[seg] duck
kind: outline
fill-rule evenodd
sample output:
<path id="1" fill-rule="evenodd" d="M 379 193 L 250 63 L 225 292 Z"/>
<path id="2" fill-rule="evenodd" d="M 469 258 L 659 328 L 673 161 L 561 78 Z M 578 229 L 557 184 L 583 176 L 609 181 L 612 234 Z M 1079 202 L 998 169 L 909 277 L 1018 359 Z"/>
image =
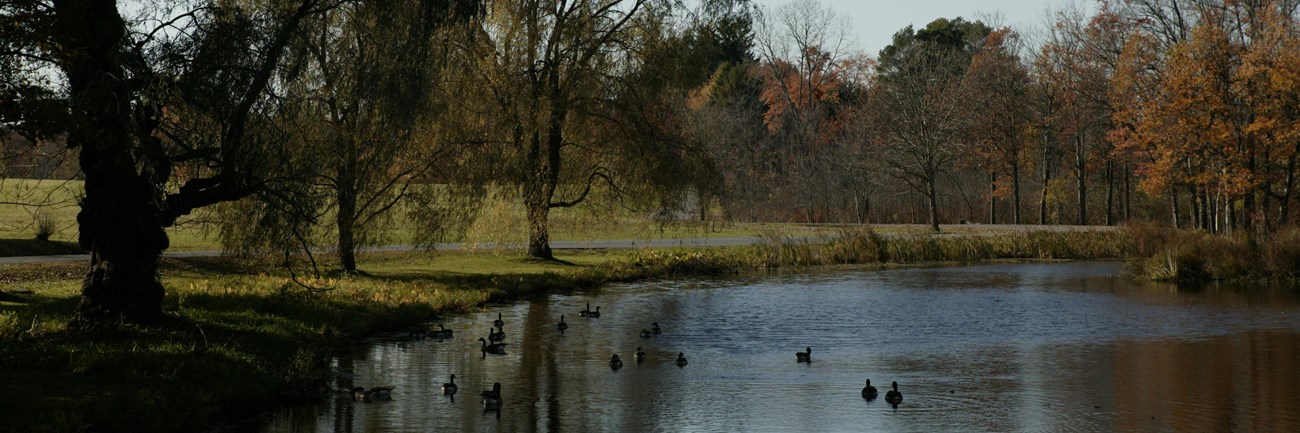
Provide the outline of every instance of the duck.
<path id="1" fill-rule="evenodd" d="M 477 340 L 481 342 L 481 351 L 486 354 L 489 353 L 503 355 L 507 353 L 504 350 L 504 346 L 508 344 L 504 343 L 495 343 L 489 344 L 481 337 Z"/>
<path id="2" fill-rule="evenodd" d="M 560 331 L 564 331 L 564 330 L 568 329 L 569 325 L 565 322 L 565 316 L 561 315 L 559 323 L 556 324 L 556 329 Z"/>
<path id="3" fill-rule="evenodd" d="M 811 363 L 811 348 L 807 347 L 805 352 L 796 352 L 796 359 L 797 363 Z"/>
<path id="4" fill-rule="evenodd" d="M 609 362 L 610 368 L 617 370 L 623 366 L 623 362 L 617 354 L 613 354 Z"/>
<path id="5" fill-rule="evenodd" d="M 356 387 L 352 388 L 352 395 L 354 400 L 357 401 L 368 403 L 374 400 L 391 400 L 391 391 L 395 388 L 392 386 L 380 386 L 368 389 L 361 387 Z"/>
<path id="6" fill-rule="evenodd" d="M 580 311 L 580 317 L 587 317 L 590 315 L 591 311 L 590 307 L 590 303 L 588 302 L 585 309 Z"/>
<path id="7" fill-rule="evenodd" d="M 481 395 L 485 409 L 499 409 L 503 403 L 501 395 L 501 384 L 498 382 L 493 384 L 492 390 L 483 390 L 480 395 Z"/>
<path id="8" fill-rule="evenodd" d="M 502 319 L 502 313 L 498 312 L 498 317 L 493 323 L 493 325 L 498 328 L 503 328 L 504 324 L 504 322 Z"/>
<path id="9" fill-rule="evenodd" d="M 458 391 L 458 387 L 454 382 L 456 377 L 455 374 L 451 374 L 448 382 L 443 384 L 441 388 L 442 395 L 454 395 Z"/>
<path id="10" fill-rule="evenodd" d="M 871 385 L 870 379 L 867 379 L 865 385 L 866 385 L 862 390 L 862 397 L 870 401 L 875 399 L 878 395 L 878 391 L 875 387 Z"/>
<path id="11" fill-rule="evenodd" d="M 449 329 L 444 328 L 443 324 L 438 324 L 439 329 L 436 331 L 432 331 L 431 333 L 434 338 L 446 339 L 453 337 L 453 331 Z"/>
<path id="12" fill-rule="evenodd" d="M 653 322 L 651 330 L 653 334 L 657 335 L 661 333 L 662 331 L 659 324 L 657 322 Z"/>
<path id="13" fill-rule="evenodd" d="M 679 352 L 679 354 L 676 360 L 676 365 L 680 367 L 682 367 L 686 366 L 688 362 L 686 356 L 685 358 L 684 353 Z"/>
<path id="14" fill-rule="evenodd" d="M 496 342 L 503 341 L 503 339 L 506 339 L 506 332 L 497 332 L 497 329 L 493 328 L 487 328 L 487 341 L 495 343 Z"/>
<path id="15" fill-rule="evenodd" d="M 646 360 L 647 356 L 646 352 L 643 351 L 641 347 L 637 347 L 634 357 L 637 363 L 642 363 Z"/>
<path id="16" fill-rule="evenodd" d="M 490 327 L 488 339 L 491 342 L 499 342 L 504 340 L 505 336 L 504 331 L 499 328 L 494 329 Z"/>
<path id="17" fill-rule="evenodd" d="M 601 315 L 600 310 L 600 306 L 597 306 L 595 311 L 589 311 L 587 317 L 592 318 L 599 318 Z"/>
<path id="18" fill-rule="evenodd" d="M 651 338 L 653 334 L 652 334 L 650 330 L 644 329 L 642 329 L 639 334 L 640 338 L 646 339 Z"/>
<path id="19" fill-rule="evenodd" d="M 903 399 L 903 395 L 898 390 L 898 385 L 895 380 L 892 384 L 892 390 L 888 391 L 885 396 L 885 401 L 890 404 L 896 406 L 900 404 Z"/>

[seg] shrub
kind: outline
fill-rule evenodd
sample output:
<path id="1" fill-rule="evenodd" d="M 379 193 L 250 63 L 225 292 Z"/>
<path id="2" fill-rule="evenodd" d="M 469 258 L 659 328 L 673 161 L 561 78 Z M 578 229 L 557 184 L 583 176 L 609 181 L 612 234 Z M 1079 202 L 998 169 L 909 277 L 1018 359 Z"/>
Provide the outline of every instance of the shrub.
<path id="1" fill-rule="evenodd" d="M 57 229 L 57 224 L 54 218 L 47 213 L 42 212 L 37 214 L 35 224 L 35 238 L 42 241 L 48 241 Z"/>

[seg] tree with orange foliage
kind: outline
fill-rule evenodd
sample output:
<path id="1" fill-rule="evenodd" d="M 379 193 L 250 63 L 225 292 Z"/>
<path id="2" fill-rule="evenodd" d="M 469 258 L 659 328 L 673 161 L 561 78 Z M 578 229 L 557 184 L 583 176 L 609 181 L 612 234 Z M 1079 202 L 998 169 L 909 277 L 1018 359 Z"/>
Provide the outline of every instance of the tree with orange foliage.
<path id="1" fill-rule="evenodd" d="M 1187 38 L 1158 47 L 1153 36 L 1138 38 L 1127 48 L 1115 83 L 1116 121 L 1119 127 L 1110 135 L 1123 152 L 1146 156 L 1140 169 L 1146 177 L 1141 184 L 1148 193 L 1183 188 L 1192 191 L 1194 220 L 1201 229 L 1218 230 L 1222 226 L 1267 229 L 1288 223 L 1294 182 L 1300 127 L 1296 108 L 1300 102 L 1300 58 L 1295 19 L 1282 2 L 1254 4 L 1227 3 L 1221 8 L 1204 8 Z"/>
<path id="2" fill-rule="evenodd" d="M 778 195 L 796 203 L 806 222 L 824 221 L 830 211 L 833 189 L 825 186 L 842 181 L 840 173 L 846 172 L 841 156 L 848 145 L 842 138 L 851 113 L 856 89 L 849 85 L 863 63 L 845 55 L 847 22 L 828 8 L 813 0 L 807 0 L 789 4 L 764 17 L 757 39 L 757 47 L 763 62 L 759 69 L 763 80 L 760 99 L 766 107 L 763 118 L 770 137 L 779 143 L 782 178 L 787 179 Z"/>
<path id="3" fill-rule="evenodd" d="M 1026 137 L 1032 115 L 1025 101 L 1028 94 L 1029 77 L 1027 69 L 1016 52 L 1020 37 L 1008 27 L 990 33 L 983 46 L 972 59 L 962 84 L 967 90 L 967 107 L 970 124 L 969 134 L 972 145 L 969 149 L 977 162 L 990 174 L 989 223 L 997 224 L 997 197 L 1008 195 L 998 188 L 998 174 L 1006 173 L 1011 179 L 1012 216 L 1014 224 L 1021 224 L 1021 167 L 1026 145 Z"/>

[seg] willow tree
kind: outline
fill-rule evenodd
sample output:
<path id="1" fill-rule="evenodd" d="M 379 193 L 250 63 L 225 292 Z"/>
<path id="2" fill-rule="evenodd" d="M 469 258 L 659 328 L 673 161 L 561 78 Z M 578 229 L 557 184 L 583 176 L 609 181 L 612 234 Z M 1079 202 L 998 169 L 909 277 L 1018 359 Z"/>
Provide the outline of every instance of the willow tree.
<path id="1" fill-rule="evenodd" d="M 65 100 L 70 121 L 67 144 L 80 150 L 79 161 L 85 182 L 85 194 L 78 217 L 81 246 L 92 253 L 76 322 L 85 325 L 119 321 L 148 322 L 160 319 L 164 289 L 158 278 L 158 262 L 169 241 L 164 229 L 196 209 L 268 191 L 291 180 L 280 176 L 295 154 L 293 132 L 283 127 L 284 112 L 279 93 L 296 77 L 285 60 L 292 46 L 304 36 L 304 23 L 349 2 L 345 0 L 199 1 L 150 9 L 148 4 L 87 0 L 36 1 L 20 0 L 0 6 L 0 26 L 7 41 L 16 37 L 21 46 L 1 53 L 9 61 L 34 63 L 60 78 L 51 84 Z M 123 9 L 139 15 L 131 20 L 123 19 Z"/>
<path id="2" fill-rule="evenodd" d="M 448 147 L 430 131 L 433 117 L 448 108 L 446 102 L 433 97 L 444 84 L 451 42 L 460 40 L 462 24 L 478 12 L 477 0 L 444 1 L 450 10 L 436 7 L 434 1 L 408 1 L 357 2 L 327 13 L 312 26 L 299 54 L 307 72 L 297 91 L 302 99 L 302 124 L 312 125 L 304 148 L 321 158 L 321 168 L 314 183 L 327 189 L 332 198 L 325 203 L 333 219 L 340 265 L 344 271 L 357 271 L 356 249 L 375 241 L 379 222 L 389 215 L 417 182 L 448 153 Z"/>
<path id="3" fill-rule="evenodd" d="M 585 201 L 599 183 L 613 190 L 647 180 L 638 168 L 653 165 L 653 159 L 663 154 L 654 146 L 640 147 L 626 133 L 627 121 L 617 99 L 626 80 L 639 66 L 633 52 L 638 43 L 639 16 L 662 12 L 667 5 L 651 0 L 503 0 L 489 3 L 481 39 L 476 45 L 482 59 L 479 69 L 487 99 L 493 101 L 486 137 L 502 145 L 487 150 L 486 158 L 500 158 L 496 169 L 506 177 L 500 181 L 519 186 L 528 221 L 528 256 L 549 259 L 553 257 L 549 239 L 549 216 L 551 209 L 577 206 Z"/>

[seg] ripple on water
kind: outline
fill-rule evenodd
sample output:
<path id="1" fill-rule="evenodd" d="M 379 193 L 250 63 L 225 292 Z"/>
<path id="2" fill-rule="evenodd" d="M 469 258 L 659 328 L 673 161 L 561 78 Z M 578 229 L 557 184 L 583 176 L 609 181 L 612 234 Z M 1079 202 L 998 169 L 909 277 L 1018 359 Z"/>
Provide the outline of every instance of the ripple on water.
<path id="1" fill-rule="evenodd" d="M 1230 431 L 1292 432 L 1300 422 L 1300 373 L 1295 372 L 1295 348 L 1300 346 L 1300 303 L 1293 292 L 1241 298 L 1221 292 L 1192 293 L 1152 290 L 1107 280 L 1119 264 L 1034 264 L 783 276 L 746 281 L 652 282 L 613 286 L 594 294 L 555 295 L 535 302 L 497 306 L 442 321 L 457 336 L 449 341 L 409 340 L 402 334 L 382 335 L 335 360 L 335 387 L 396 384 L 394 401 L 367 405 L 340 396 L 297 416 L 281 411 L 264 430 L 270 432 L 397 431 L 821 431 L 1034 432 L 1189 431 L 1209 424 Z M 477 342 L 500 311 L 506 323 L 508 355 L 481 358 Z M 498 413 L 483 414 L 476 392 L 502 382 L 507 405 Z M 437 388 L 453 372 L 462 390 L 455 402 L 437 394 Z M 896 410 L 883 401 L 883 394 L 895 379 L 906 398 Z M 871 403 L 859 397 L 863 381 L 870 377 L 882 396 Z M 587 301 L 602 307 L 602 318 L 586 320 L 576 317 Z M 665 333 L 646 340 L 636 335 L 658 321 Z M 812 364 L 795 364 L 794 352 L 812 347 Z M 620 353 L 627 365 L 615 372 L 608 367 L 610 353 Z M 645 364 L 634 363 L 632 353 L 638 345 L 651 355 Z M 562 335 L 552 327 L 563 313 L 571 327 Z M 672 364 L 679 351 L 691 360 L 685 369 Z"/>

